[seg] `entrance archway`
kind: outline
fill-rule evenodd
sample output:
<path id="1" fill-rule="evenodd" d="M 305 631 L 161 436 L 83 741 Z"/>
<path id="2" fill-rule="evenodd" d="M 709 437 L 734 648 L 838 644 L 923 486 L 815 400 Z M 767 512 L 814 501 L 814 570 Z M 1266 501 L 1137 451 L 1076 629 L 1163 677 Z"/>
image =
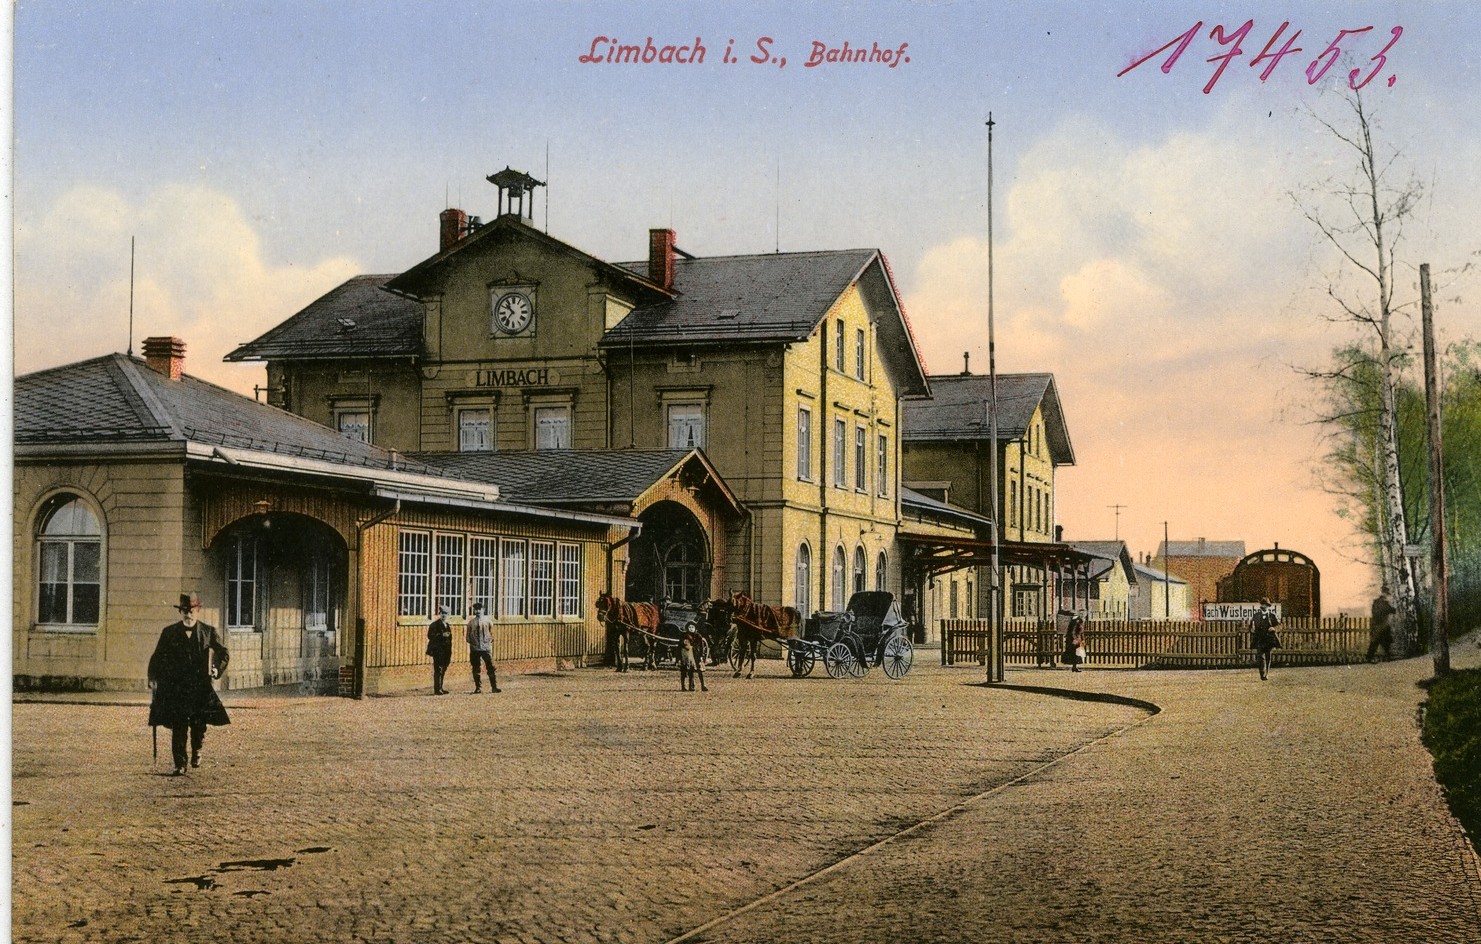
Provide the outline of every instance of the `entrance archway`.
<path id="1" fill-rule="evenodd" d="M 708 597 L 713 562 L 709 537 L 696 517 L 683 505 L 670 501 L 660 501 L 637 516 L 643 525 L 641 535 L 631 546 L 625 591 L 628 600 L 655 602 L 666 600 L 696 606 Z"/>
<path id="2" fill-rule="evenodd" d="M 306 515 L 276 512 L 249 516 L 222 529 L 207 551 L 202 596 L 221 600 L 220 623 L 232 656 L 227 681 L 232 689 L 297 683 L 308 690 L 332 693 L 337 689 L 347 588 L 348 549 L 342 537 L 331 527 Z"/>

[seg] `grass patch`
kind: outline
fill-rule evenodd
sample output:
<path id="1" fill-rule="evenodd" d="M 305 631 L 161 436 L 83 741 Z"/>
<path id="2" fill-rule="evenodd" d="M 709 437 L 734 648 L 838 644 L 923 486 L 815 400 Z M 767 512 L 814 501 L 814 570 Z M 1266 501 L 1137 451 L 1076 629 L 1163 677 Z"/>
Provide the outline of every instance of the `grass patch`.
<path id="1" fill-rule="evenodd" d="M 1467 669 L 1454 672 L 1432 683 L 1424 715 L 1423 742 L 1433 755 L 1436 778 L 1445 789 L 1453 812 L 1464 826 L 1474 847 L 1481 851 L 1481 771 L 1481 669 Z"/>

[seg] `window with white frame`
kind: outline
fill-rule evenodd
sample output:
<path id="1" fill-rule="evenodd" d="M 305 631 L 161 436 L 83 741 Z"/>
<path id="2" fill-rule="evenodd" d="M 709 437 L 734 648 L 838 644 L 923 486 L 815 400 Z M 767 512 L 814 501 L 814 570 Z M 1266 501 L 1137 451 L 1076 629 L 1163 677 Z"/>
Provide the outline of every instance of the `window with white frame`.
<path id="1" fill-rule="evenodd" d="M 704 448 L 704 414 L 703 405 L 699 403 L 671 403 L 667 407 L 668 446 L 672 449 Z"/>
<path id="2" fill-rule="evenodd" d="M 237 535 L 228 544 L 226 558 L 226 611 L 225 622 L 228 629 L 246 630 L 255 629 L 257 573 L 256 539 L 249 535 Z"/>
<path id="3" fill-rule="evenodd" d="M 397 611 L 399 616 L 420 616 L 430 614 L 431 568 L 431 533 L 422 531 L 402 531 L 399 536 L 398 559 L 398 600 Z"/>
<path id="4" fill-rule="evenodd" d="M 503 618 L 519 618 L 527 615 L 526 585 L 527 569 L 527 544 L 521 540 L 502 539 L 500 543 L 500 600 L 499 615 Z"/>
<path id="5" fill-rule="evenodd" d="M 805 618 L 811 611 L 811 559 L 810 548 L 808 544 L 802 543 L 796 551 L 794 595 L 795 607 Z"/>
<path id="6" fill-rule="evenodd" d="M 859 426 L 855 428 L 854 459 L 854 480 L 855 489 L 859 491 L 865 491 L 867 487 L 866 481 L 867 463 L 867 434 L 864 427 Z"/>
<path id="7" fill-rule="evenodd" d="M 846 443 L 847 435 L 846 422 L 841 419 L 836 419 L 834 424 L 833 447 L 833 485 L 838 488 L 847 488 L 847 478 L 845 462 L 847 447 Z"/>
<path id="8" fill-rule="evenodd" d="M 889 469 L 889 448 L 887 435 L 881 433 L 877 438 L 877 485 L 876 489 L 879 496 L 885 497 L 889 496 L 889 479 L 888 475 Z"/>
<path id="9" fill-rule="evenodd" d="M 855 363 L 855 377 L 861 381 L 865 379 L 865 361 L 866 357 L 865 344 L 865 331 L 861 328 L 856 330 Z"/>
<path id="10" fill-rule="evenodd" d="M 535 450 L 562 450 L 571 448 L 571 407 L 567 405 L 535 407 L 533 415 Z"/>
<path id="11" fill-rule="evenodd" d="M 488 408 L 464 408 L 457 411 L 458 429 L 458 448 L 460 452 L 491 451 L 494 447 L 493 430 L 491 412 Z"/>
<path id="12" fill-rule="evenodd" d="M 465 565 L 465 537 L 460 534 L 436 533 L 435 538 L 435 606 L 447 607 L 450 615 L 460 616 L 464 615 Z"/>
<path id="13" fill-rule="evenodd" d="M 469 540 L 469 578 L 470 604 L 482 604 L 484 615 L 491 617 L 497 614 L 497 568 L 498 538 L 475 536 Z"/>
<path id="14" fill-rule="evenodd" d="M 859 545 L 854 552 L 852 576 L 852 589 L 854 593 L 864 592 L 867 588 L 867 557 L 863 547 Z"/>
<path id="15" fill-rule="evenodd" d="M 845 364 L 846 360 L 844 347 L 845 329 L 845 323 L 840 319 L 835 322 L 835 350 L 834 365 L 837 371 L 842 372 L 845 370 Z"/>
<path id="16" fill-rule="evenodd" d="M 43 514 L 37 537 L 38 584 L 37 622 L 49 626 L 95 630 L 100 620 L 101 588 L 101 530 L 97 516 L 79 497 L 64 495 L 52 500 Z"/>
<path id="17" fill-rule="evenodd" d="M 809 408 L 800 406 L 798 410 L 797 439 L 797 476 L 799 480 L 811 481 L 811 414 Z"/>
<path id="18" fill-rule="evenodd" d="M 885 552 L 881 551 L 877 556 L 875 568 L 875 584 L 874 589 L 878 591 L 886 590 L 888 573 L 887 562 L 887 558 Z"/>
<path id="19" fill-rule="evenodd" d="M 531 618 L 552 618 L 555 613 L 556 568 L 555 563 L 555 544 L 548 542 L 531 541 L 529 545 L 529 580 L 528 613 Z"/>
<path id="20" fill-rule="evenodd" d="M 582 548 L 579 544 L 559 544 L 558 598 L 559 616 L 564 618 L 581 616 Z"/>

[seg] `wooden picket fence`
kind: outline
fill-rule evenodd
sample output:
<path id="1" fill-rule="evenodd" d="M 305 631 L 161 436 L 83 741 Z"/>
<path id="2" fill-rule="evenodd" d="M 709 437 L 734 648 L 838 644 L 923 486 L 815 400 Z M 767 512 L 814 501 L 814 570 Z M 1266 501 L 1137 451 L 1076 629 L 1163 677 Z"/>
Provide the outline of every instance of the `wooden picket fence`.
<path id="1" fill-rule="evenodd" d="M 1230 668 L 1250 665 L 1252 656 L 1248 629 L 1236 624 L 1177 621 L 1114 621 L 1087 622 L 1085 635 L 1088 663 L 1107 667 Z M 1275 652 L 1275 665 L 1343 664 L 1363 661 L 1368 645 L 1368 621 L 1365 617 L 1289 618 L 1277 629 L 1283 646 Z M 1058 664 L 1064 640 L 1053 622 L 1011 620 L 1004 623 L 1004 663 L 1016 666 L 1052 666 Z M 985 661 L 989 643 L 989 623 L 979 620 L 942 620 L 941 625 L 941 664 L 978 664 Z"/>

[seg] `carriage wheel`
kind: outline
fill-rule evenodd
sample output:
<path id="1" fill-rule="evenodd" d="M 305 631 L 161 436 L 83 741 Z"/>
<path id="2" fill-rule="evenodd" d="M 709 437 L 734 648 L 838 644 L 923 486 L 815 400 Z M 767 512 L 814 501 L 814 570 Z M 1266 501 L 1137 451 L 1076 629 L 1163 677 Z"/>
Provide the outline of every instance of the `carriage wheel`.
<path id="1" fill-rule="evenodd" d="M 812 652 L 805 649 L 789 647 L 787 651 L 787 664 L 793 676 L 799 678 L 809 675 L 815 666 L 816 658 Z"/>
<path id="2" fill-rule="evenodd" d="M 887 677 L 893 680 L 898 680 L 910 671 L 913 660 L 913 648 L 909 640 L 902 636 L 896 635 L 886 644 L 883 655 L 882 667 Z"/>
<path id="3" fill-rule="evenodd" d="M 845 642 L 834 642 L 824 653 L 824 667 L 831 678 L 840 679 L 853 674 L 857 660 L 852 650 Z"/>
<path id="4" fill-rule="evenodd" d="M 862 648 L 855 653 L 855 661 L 848 668 L 849 676 L 853 679 L 860 679 L 866 676 L 870 670 L 871 666 L 866 657 L 862 656 Z"/>

